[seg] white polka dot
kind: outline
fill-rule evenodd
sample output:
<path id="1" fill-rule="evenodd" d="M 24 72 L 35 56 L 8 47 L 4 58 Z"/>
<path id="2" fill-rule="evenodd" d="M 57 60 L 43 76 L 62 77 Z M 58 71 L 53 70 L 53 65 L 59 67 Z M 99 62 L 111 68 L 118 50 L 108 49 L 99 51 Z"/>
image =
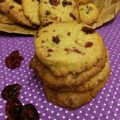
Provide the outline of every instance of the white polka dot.
<path id="1" fill-rule="evenodd" d="M 57 112 L 57 116 L 60 116 L 59 112 L 58 114 Z"/>
<path id="2" fill-rule="evenodd" d="M 94 116 L 92 116 L 91 119 L 94 119 Z"/>
<path id="3" fill-rule="evenodd" d="M 65 116 L 62 116 L 62 119 L 65 119 Z"/>
<path id="4" fill-rule="evenodd" d="M 46 116 L 46 114 L 44 113 L 41 115 Z"/>
<path id="5" fill-rule="evenodd" d="M 50 117 L 52 116 L 48 116 L 48 119 L 52 118 Z"/>
<path id="6" fill-rule="evenodd" d="M 42 108 L 43 108 L 43 105 L 39 106 Z"/>

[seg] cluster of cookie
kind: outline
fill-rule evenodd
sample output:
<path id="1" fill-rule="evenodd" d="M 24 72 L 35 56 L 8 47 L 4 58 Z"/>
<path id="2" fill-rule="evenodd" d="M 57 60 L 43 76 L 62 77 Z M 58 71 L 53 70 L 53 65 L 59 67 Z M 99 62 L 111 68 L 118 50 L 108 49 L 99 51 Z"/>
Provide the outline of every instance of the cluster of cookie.
<path id="1" fill-rule="evenodd" d="M 30 67 L 33 68 L 37 76 L 43 84 L 44 89 L 46 96 L 49 101 L 61 106 L 72 109 L 79 107 L 87 103 L 93 99 L 104 85 L 107 81 L 109 76 L 110 71 L 109 60 L 107 50 L 100 35 L 87 25 L 92 25 L 97 20 L 99 12 L 95 5 L 88 0 L 76 0 L 78 1 L 70 0 L 41 0 L 40 2 L 37 0 L 2 0 L 0 3 L 0 9 L 2 18 L 1 21 L 5 24 L 11 24 L 12 26 L 17 23 L 23 26 L 28 26 L 32 28 L 36 28 L 36 26 L 42 25 L 37 31 L 35 38 L 35 55 L 30 63 Z"/>
<path id="2" fill-rule="evenodd" d="M 10 32 L 26 34 L 34 34 L 34 32 L 37 28 L 37 26 L 43 25 L 49 22 L 58 22 L 71 21 L 75 20 L 76 21 L 81 22 L 81 21 L 89 25 L 91 25 L 96 22 L 97 19 L 99 15 L 99 12 L 96 6 L 92 3 L 91 4 L 91 0 L 48 0 L 40 0 L 42 1 L 36 0 L 1 0 L 0 3 L 0 29 L 1 31 Z"/>
<path id="3" fill-rule="evenodd" d="M 76 21 L 71 21 L 67 22 L 60 22 L 50 23 L 46 26 L 43 27 L 39 29 L 35 37 L 35 54 L 30 64 L 30 66 L 35 72 L 37 76 L 41 81 L 43 84 L 44 89 L 46 96 L 48 100 L 49 101 L 60 106 L 61 106 L 72 109 L 79 107 L 91 101 L 103 87 L 107 81 L 109 76 L 110 71 L 109 58 L 107 50 L 101 37 L 97 32 L 83 23 L 79 23 Z"/>

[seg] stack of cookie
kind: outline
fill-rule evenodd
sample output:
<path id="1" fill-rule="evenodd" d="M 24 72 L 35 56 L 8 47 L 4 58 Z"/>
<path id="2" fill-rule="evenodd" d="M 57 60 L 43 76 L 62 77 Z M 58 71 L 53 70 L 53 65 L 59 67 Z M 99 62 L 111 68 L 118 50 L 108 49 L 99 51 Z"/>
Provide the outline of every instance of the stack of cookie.
<path id="1" fill-rule="evenodd" d="M 36 35 L 35 38 L 35 54 L 30 64 L 30 66 L 35 72 L 37 76 L 41 81 L 43 84 L 44 89 L 46 96 L 48 100 L 49 101 L 57 105 L 65 107 L 70 109 L 74 109 L 82 106 L 91 101 L 103 87 L 107 81 L 109 77 L 110 69 L 109 62 L 109 58 L 107 50 L 101 37 L 97 32 L 83 23 L 79 23 L 76 21 L 70 21 L 68 22 L 59 22 L 49 23 L 49 25 L 43 27 L 38 30 Z"/>

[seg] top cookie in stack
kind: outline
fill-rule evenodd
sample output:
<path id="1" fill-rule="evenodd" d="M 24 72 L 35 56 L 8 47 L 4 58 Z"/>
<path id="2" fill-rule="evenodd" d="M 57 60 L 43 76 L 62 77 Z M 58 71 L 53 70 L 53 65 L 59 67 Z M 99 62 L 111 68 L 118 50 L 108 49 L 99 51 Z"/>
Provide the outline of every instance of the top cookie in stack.
<path id="1" fill-rule="evenodd" d="M 35 50 L 36 54 L 33 58 L 31 62 L 30 67 L 33 68 L 39 79 L 40 77 L 42 81 L 43 82 L 46 95 L 49 101 L 50 101 L 58 105 L 63 106 L 69 108 L 76 108 L 85 104 L 94 98 L 91 95 L 89 91 L 96 91 L 95 86 L 96 88 L 99 82 L 103 81 L 102 87 L 98 87 L 99 89 L 93 95 L 94 97 L 98 92 L 99 90 L 103 87 L 107 80 L 109 75 L 110 70 L 109 65 L 109 60 L 107 60 L 107 56 L 106 48 L 100 35 L 92 29 L 84 24 L 80 24 L 77 22 L 56 22 L 58 23 L 53 23 L 38 30 L 37 34 L 35 38 Z M 83 93 L 87 97 L 83 98 L 82 103 L 80 101 L 81 97 L 80 97 Z M 67 101 L 68 98 L 72 101 L 72 105 L 65 101 Z M 78 97 L 78 104 L 74 101 L 76 97 L 77 97 Z M 106 71 L 105 75 L 104 71 Z M 74 88 L 78 87 L 78 89 Z M 90 87 L 88 86 L 91 85 Z M 75 96 L 75 98 L 73 96 Z"/>

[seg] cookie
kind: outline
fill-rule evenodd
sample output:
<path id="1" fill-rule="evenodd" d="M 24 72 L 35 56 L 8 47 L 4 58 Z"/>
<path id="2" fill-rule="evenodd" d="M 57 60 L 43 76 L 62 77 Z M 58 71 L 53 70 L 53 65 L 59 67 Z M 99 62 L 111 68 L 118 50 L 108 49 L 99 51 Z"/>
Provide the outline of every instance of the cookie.
<path id="1" fill-rule="evenodd" d="M 99 61 L 102 59 L 105 52 L 105 47 L 102 39 L 100 35 L 92 29 L 88 27 L 83 24 L 79 24 L 76 22 L 65 22 L 61 23 L 54 23 L 40 29 L 39 29 L 35 38 L 35 51 L 37 56 L 45 66 L 46 66 L 57 76 L 65 76 L 68 74 L 80 73 L 91 68 L 96 65 L 97 65 L 98 61 Z"/>
<path id="2" fill-rule="evenodd" d="M 0 31 L 8 33 L 14 33 L 28 35 L 34 35 L 35 34 L 35 30 L 31 29 L 30 30 L 27 26 L 27 28 L 19 25 L 17 24 L 10 24 L 0 23 Z"/>
<path id="3" fill-rule="evenodd" d="M 74 87 L 72 87 L 68 88 L 68 87 L 60 89 L 57 91 L 66 92 L 66 91 L 73 92 L 86 92 L 86 91 L 94 89 L 96 86 L 97 88 L 97 85 L 101 82 L 108 76 L 109 76 L 110 72 L 110 69 L 109 58 L 106 63 L 104 68 L 97 74 L 91 78 L 90 77 L 89 81 L 85 82 L 82 84 L 78 86 Z"/>
<path id="4" fill-rule="evenodd" d="M 103 54 L 103 59 L 99 61 L 98 62 L 97 64 L 90 69 L 80 73 L 71 74 L 73 73 L 71 73 L 65 76 L 61 76 L 59 77 L 55 76 L 53 72 L 42 63 L 40 61 L 36 55 L 35 55 L 31 61 L 30 64 L 30 68 L 34 69 L 35 73 L 38 78 L 42 82 L 48 86 L 57 90 L 63 89 L 64 90 L 65 88 L 65 91 L 67 86 L 68 89 L 67 90 L 71 89 L 72 91 L 72 88 L 77 86 L 83 83 L 84 83 L 90 79 L 88 78 L 90 78 L 95 75 L 102 70 L 105 64 L 106 58 L 105 54 L 104 56 Z M 81 89 L 82 91 L 82 88 Z"/>
<path id="5" fill-rule="evenodd" d="M 0 2 L 0 11 L 2 11 L 2 13 L 3 13 L 9 17 L 11 17 L 9 18 L 15 21 L 15 22 L 20 24 L 25 25 L 32 27 L 33 27 L 32 23 L 25 17 L 22 6 L 20 1 L 16 0 L 6 0 L 2 2 Z"/>
<path id="6" fill-rule="evenodd" d="M 8 17 L 2 13 L 0 11 L 0 23 L 7 24 L 14 24 L 15 22 Z"/>
<path id="7" fill-rule="evenodd" d="M 104 79 L 104 81 L 99 83 L 97 87 L 90 91 L 85 92 L 83 93 L 69 92 L 65 92 L 61 93 L 51 89 L 45 86 L 44 85 L 44 90 L 46 97 L 49 102 L 51 102 L 56 105 L 67 108 L 71 109 L 75 109 L 80 107 L 90 102 L 100 91 L 104 86 L 107 81 L 108 81 L 108 77 Z"/>
<path id="8" fill-rule="evenodd" d="M 37 0 L 28 0 L 30 1 L 26 0 L 22 0 L 22 5 L 25 16 L 34 24 L 36 25 L 40 25 L 39 12 L 39 1 Z"/>
<path id="9" fill-rule="evenodd" d="M 80 4 L 78 5 L 82 5 L 87 4 L 91 2 L 91 0 L 75 0 Z"/>
<path id="10" fill-rule="evenodd" d="M 85 23 L 89 25 L 91 25 L 96 22 L 99 16 L 99 11 L 97 7 L 92 3 L 90 3 L 83 5 L 79 5 L 79 10 L 80 20 Z"/>
<path id="11" fill-rule="evenodd" d="M 77 21 L 79 20 L 79 16 L 78 9 L 76 2 L 73 0 L 44 0 L 40 1 L 40 8 L 39 13 L 40 11 L 41 24 L 43 24 L 51 22 L 55 22 L 62 21 L 60 22 L 69 21 L 75 21 L 73 20 Z"/>

